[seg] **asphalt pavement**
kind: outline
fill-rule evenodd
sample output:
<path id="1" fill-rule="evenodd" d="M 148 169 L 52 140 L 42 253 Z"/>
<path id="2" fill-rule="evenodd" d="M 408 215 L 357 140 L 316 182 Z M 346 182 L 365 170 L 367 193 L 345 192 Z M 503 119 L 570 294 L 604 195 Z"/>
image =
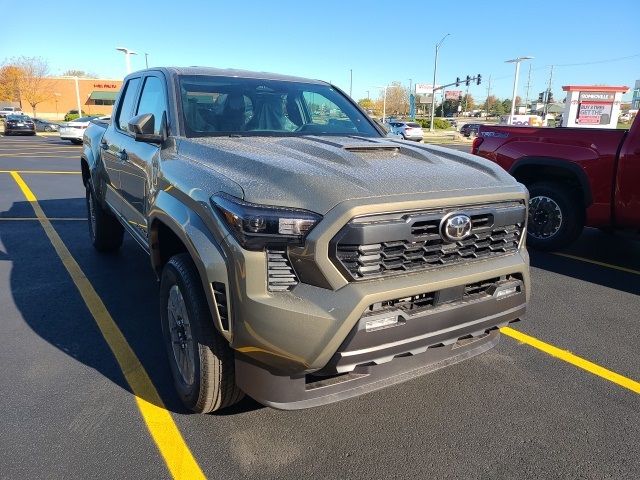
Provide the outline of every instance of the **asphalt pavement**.
<path id="1" fill-rule="evenodd" d="M 347 401 L 306 410 L 288 412 L 265 408 L 248 398 L 232 409 L 209 415 L 190 414 L 181 407 L 171 385 L 169 368 L 161 342 L 156 279 L 143 251 L 128 237 L 118 254 L 100 255 L 93 250 L 88 239 L 83 185 L 79 173 L 80 148 L 51 137 L 0 137 L 0 364 L 0 478 L 110 479 L 117 478 L 198 478 L 179 468 L 183 458 L 193 458 L 205 478 L 260 479 L 544 478 L 633 479 L 640 477 L 640 372 L 640 240 L 587 229 L 576 244 L 562 253 L 531 253 L 533 294 L 526 319 L 512 327 L 545 344 L 532 346 L 504 334 L 497 348 L 470 360 L 405 383 Z M 87 287 L 92 289 L 148 376 L 154 388 L 134 389 L 128 371 L 96 318 L 96 303 L 86 296 Z M 554 347 L 573 353 L 559 358 L 552 355 Z M 161 434 L 177 430 L 164 445 Z M 40 206 L 45 217 L 37 217 L 33 205 Z M 469 152 L 469 144 L 451 147 Z M 27 202 L 26 190 L 38 201 Z"/>

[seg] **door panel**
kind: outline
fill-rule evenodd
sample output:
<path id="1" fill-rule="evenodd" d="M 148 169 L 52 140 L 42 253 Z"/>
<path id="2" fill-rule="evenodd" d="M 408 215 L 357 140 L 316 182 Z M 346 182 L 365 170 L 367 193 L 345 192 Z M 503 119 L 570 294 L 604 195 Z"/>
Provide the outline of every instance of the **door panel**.
<path id="1" fill-rule="evenodd" d="M 640 228 L 640 124 L 637 118 L 632 128 L 627 137 L 621 150 L 618 165 L 618 169 L 616 179 L 615 202 L 615 217 L 616 227 L 625 228 Z"/>

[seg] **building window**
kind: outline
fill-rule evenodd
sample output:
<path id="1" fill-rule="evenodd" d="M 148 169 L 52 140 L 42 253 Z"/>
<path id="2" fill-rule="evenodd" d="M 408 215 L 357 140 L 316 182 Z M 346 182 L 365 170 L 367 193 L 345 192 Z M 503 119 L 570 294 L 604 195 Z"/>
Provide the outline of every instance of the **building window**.
<path id="1" fill-rule="evenodd" d="M 95 105 L 104 105 L 111 106 L 115 104 L 115 100 L 109 100 L 97 99 L 93 99 L 86 103 L 91 103 Z"/>

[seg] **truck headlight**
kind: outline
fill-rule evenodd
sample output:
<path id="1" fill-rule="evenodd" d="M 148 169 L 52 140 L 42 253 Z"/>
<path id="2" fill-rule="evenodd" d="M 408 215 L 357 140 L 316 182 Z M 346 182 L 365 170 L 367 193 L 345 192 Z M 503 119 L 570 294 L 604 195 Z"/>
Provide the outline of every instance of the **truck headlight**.
<path id="1" fill-rule="evenodd" d="M 321 219 L 321 215 L 306 210 L 280 207 L 272 207 L 254 204 L 223 193 L 219 193 L 211 197 L 212 204 L 222 217 L 232 233 L 241 246 L 248 250 L 261 250 L 268 246 L 302 245 L 306 236 Z"/>

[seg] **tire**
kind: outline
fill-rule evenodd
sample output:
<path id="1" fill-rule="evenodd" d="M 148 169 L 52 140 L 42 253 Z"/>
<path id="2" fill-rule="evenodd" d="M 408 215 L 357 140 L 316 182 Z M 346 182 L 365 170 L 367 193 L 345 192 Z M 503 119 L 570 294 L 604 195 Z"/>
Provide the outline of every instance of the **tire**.
<path id="1" fill-rule="evenodd" d="M 102 207 L 95 197 L 91 181 L 88 181 L 86 188 L 86 197 L 88 228 L 91 241 L 95 249 L 101 252 L 113 252 L 118 250 L 121 246 L 123 242 L 124 228 L 114 216 Z"/>
<path id="2" fill-rule="evenodd" d="M 585 211 L 580 197 L 577 192 L 571 190 L 565 185 L 554 182 L 538 182 L 528 186 L 530 195 L 527 245 L 533 248 L 541 250 L 556 250 L 567 246 L 577 239 L 583 230 L 585 219 Z"/>
<path id="3" fill-rule="evenodd" d="M 54 130 L 49 126 L 45 126 L 44 128 L 44 132 L 51 132 Z"/>
<path id="4" fill-rule="evenodd" d="M 188 254 L 184 253 L 172 257 L 165 266 L 162 272 L 160 288 L 160 314 L 163 337 L 177 393 L 186 408 L 197 413 L 208 413 L 233 405 L 243 398 L 244 393 L 236 386 L 234 356 L 226 340 L 215 330 L 198 272 L 193 262 Z M 181 362 L 185 357 L 190 364 Z"/>
<path id="5" fill-rule="evenodd" d="M 70 142 L 75 145 L 80 145 L 82 144 L 82 140 L 74 139 L 70 139 Z"/>

